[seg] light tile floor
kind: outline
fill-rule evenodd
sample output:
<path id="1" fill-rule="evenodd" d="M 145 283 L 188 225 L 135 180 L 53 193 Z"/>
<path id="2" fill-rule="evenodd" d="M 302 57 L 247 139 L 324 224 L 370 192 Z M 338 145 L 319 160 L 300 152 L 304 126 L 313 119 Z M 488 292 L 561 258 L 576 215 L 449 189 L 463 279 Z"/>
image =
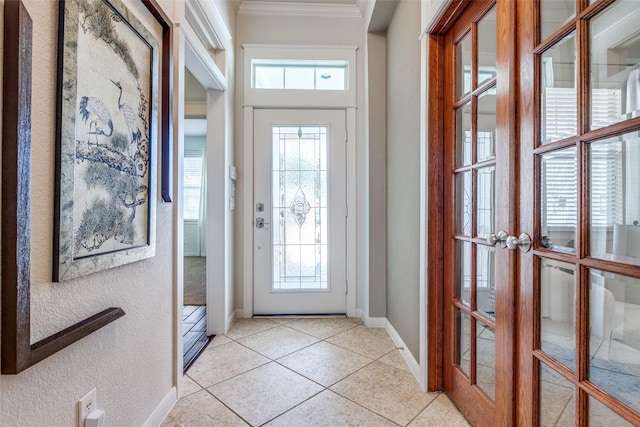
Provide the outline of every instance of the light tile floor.
<path id="1" fill-rule="evenodd" d="M 328 318 L 306 319 L 238 319 L 226 336 L 216 337 L 185 375 L 183 395 L 162 426 L 279 426 L 283 427 L 330 426 L 406 426 L 415 427 L 438 426 L 469 426 L 466 420 L 444 394 L 422 392 L 399 351 L 384 329 L 366 328 L 360 319 Z"/>

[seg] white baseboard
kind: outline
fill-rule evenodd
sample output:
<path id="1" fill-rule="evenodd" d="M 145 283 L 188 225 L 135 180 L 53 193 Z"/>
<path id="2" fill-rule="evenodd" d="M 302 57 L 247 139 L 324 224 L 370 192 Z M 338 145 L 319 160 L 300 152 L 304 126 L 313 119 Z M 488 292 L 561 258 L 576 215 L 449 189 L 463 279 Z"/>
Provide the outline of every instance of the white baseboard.
<path id="1" fill-rule="evenodd" d="M 426 392 L 426 378 L 423 378 L 422 372 L 420 365 L 406 345 L 391 323 L 386 318 L 386 324 L 385 328 L 394 343 L 396 347 L 400 349 L 404 359 L 417 381 L 422 390 Z"/>
<path id="2" fill-rule="evenodd" d="M 164 398 L 161 402 L 156 408 L 151 415 L 143 425 L 143 427 L 155 427 L 160 426 L 166 417 L 171 411 L 178 400 L 176 387 L 172 387 L 171 389 Z"/>
<path id="3" fill-rule="evenodd" d="M 236 320 L 236 310 L 235 310 L 229 314 L 226 321 L 225 334 L 226 334 Z"/>
<path id="4" fill-rule="evenodd" d="M 365 325 L 365 326 L 373 328 L 385 328 L 387 322 L 386 318 L 380 317 L 370 317 L 364 313 L 360 310 L 359 311 L 359 316 L 363 321 Z"/>

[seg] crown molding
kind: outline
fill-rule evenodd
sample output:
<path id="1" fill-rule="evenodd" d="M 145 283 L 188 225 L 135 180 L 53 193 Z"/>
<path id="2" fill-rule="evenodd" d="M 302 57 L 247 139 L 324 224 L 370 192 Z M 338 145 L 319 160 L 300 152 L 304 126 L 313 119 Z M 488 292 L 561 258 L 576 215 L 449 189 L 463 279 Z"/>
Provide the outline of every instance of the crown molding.
<path id="1" fill-rule="evenodd" d="M 198 0 L 187 0 L 185 3 L 185 15 L 187 21 L 196 34 L 198 38 L 208 50 L 214 50 L 227 49 L 231 47 L 231 36 L 224 22 L 215 6 L 206 1 Z"/>
<path id="2" fill-rule="evenodd" d="M 238 8 L 238 14 L 243 15 L 264 15 L 297 16 L 317 16 L 340 17 L 362 17 L 365 0 L 357 0 L 355 4 L 332 4 L 289 2 L 265 1 L 246 0 L 241 2 Z"/>

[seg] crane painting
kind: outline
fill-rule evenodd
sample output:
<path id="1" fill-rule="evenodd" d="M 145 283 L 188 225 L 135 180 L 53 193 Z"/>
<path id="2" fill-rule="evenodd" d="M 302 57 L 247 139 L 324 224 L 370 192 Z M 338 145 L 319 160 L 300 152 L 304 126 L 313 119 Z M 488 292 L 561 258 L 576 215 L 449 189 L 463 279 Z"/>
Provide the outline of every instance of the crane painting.
<path id="1" fill-rule="evenodd" d="M 63 68 L 59 179 L 59 244 L 57 281 L 152 256 L 154 252 L 155 202 L 154 198 L 155 168 L 151 162 L 154 151 L 151 142 L 156 132 L 158 76 L 157 58 L 158 40 L 146 30 L 119 0 L 67 0 L 64 5 L 64 39 L 62 56 Z"/>
<path id="2" fill-rule="evenodd" d="M 89 121 L 89 130 L 88 134 L 93 134 L 96 138 L 95 142 L 97 143 L 98 134 L 109 138 L 113 133 L 113 125 L 110 112 L 104 103 L 98 98 L 85 96 L 81 98 L 79 110 L 85 124 Z M 102 127 L 98 127 L 99 123 L 109 128 L 109 134 L 105 133 Z"/>

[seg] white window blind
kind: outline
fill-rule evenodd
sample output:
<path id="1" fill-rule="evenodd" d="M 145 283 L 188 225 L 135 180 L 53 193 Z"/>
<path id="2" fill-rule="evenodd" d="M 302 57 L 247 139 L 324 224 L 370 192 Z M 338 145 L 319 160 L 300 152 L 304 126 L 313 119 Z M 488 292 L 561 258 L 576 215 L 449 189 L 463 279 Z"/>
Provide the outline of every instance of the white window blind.
<path id="1" fill-rule="evenodd" d="M 577 220 L 577 178 L 576 155 L 575 149 L 571 149 L 548 154 L 543 157 L 542 165 L 543 211 L 544 224 L 550 227 L 575 227 Z"/>
<path id="2" fill-rule="evenodd" d="M 545 155 L 542 162 L 543 216 L 547 225 L 551 227 L 575 227 L 577 220 L 577 170 L 575 150 L 564 150 Z M 586 172 L 590 175 L 592 225 L 609 226 L 621 222 L 623 214 L 622 200 L 623 162 L 621 144 L 618 149 L 612 148 L 610 144 L 591 144 L 591 170 Z M 577 134 L 577 104 L 575 88 L 544 88 L 544 118 L 543 141 L 553 141 Z M 621 89 L 592 89 L 591 108 L 592 127 L 599 127 L 618 122 L 617 118 L 621 113 Z"/>
<path id="3" fill-rule="evenodd" d="M 590 147 L 591 183 L 591 224 L 595 226 L 603 226 L 610 227 L 614 224 L 623 224 L 623 203 L 624 199 L 623 190 L 623 153 L 621 141 L 612 142 L 592 143 Z"/>
<path id="4" fill-rule="evenodd" d="M 203 152 L 194 153 L 185 153 L 184 162 L 184 201 L 183 212 L 185 220 L 199 220 L 200 216 L 203 170 Z"/>
<path id="5" fill-rule="evenodd" d="M 543 112 L 543 119 L 542 140 L 546 142 L 555 141 L 576 135 L 577 131 L 577 111 L 576 88 L 549 87 L 543 89 L 543 97 L 542 104 L 544 107 Z"/>

